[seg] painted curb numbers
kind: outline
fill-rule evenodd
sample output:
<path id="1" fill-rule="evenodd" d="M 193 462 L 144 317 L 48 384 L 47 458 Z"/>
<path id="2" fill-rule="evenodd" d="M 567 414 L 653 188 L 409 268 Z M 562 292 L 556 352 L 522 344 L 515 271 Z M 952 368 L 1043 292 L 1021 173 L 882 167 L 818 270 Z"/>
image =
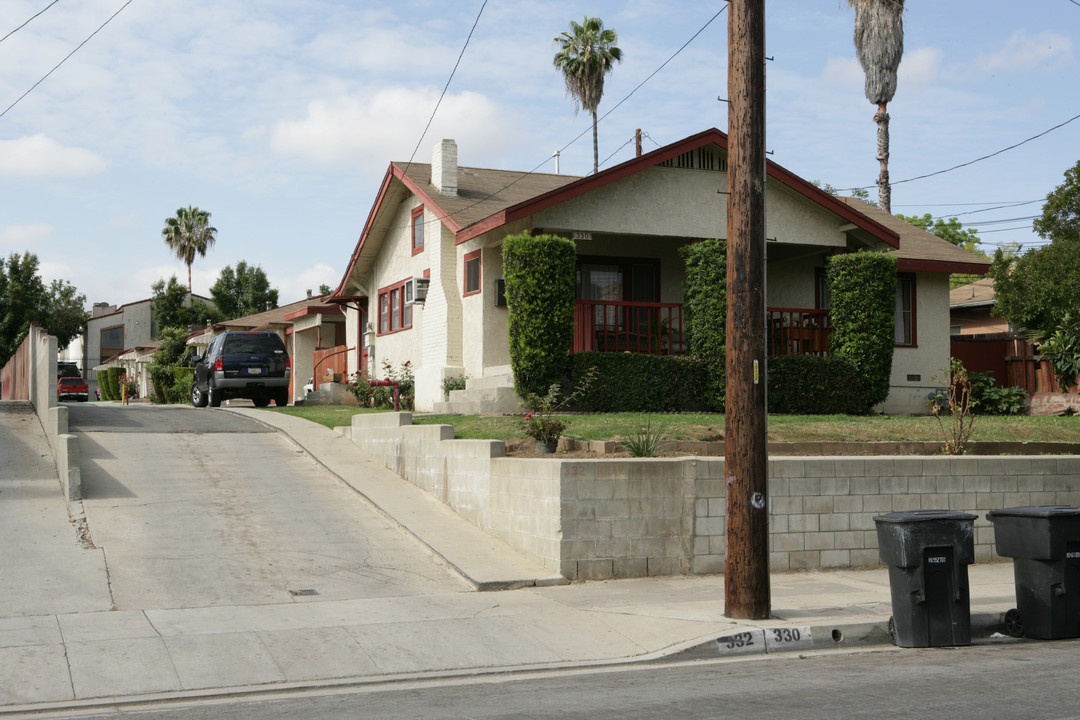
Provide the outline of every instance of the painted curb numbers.
<path id="1" fill-rule="evenodd" d="M 720 656 L 731 656 L 807 650 L 812 649 L 813 645 L 810 626 L 787 627 L 755 628 L 716 638 L 717 648 Z"/>

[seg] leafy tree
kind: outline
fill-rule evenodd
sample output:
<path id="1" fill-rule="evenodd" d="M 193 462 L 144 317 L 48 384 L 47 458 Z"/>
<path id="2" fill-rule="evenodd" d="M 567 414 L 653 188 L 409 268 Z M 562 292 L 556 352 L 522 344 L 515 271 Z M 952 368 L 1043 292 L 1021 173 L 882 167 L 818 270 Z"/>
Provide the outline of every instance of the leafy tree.
<path id="1" fill-rule="evenodd" d="M 1042 215 L 1034 221 L 1033 225 L 1037 234 L 1044 239 L 1057 240 L 1080 239 L 1080 161 L 1065 173 L 1065 182 L 1048 194 Z"/>
<path id="2" fill-rule="evenodd" d="M 183 401 L 185 393 L 176 393 L 175 388 L 178 368 L 188 367 L 190 359 L 190 350 L 186 343 L 187 333 L 182 327 L 166 327 L 161 333 L 160 346 L 154 353 L 148 371 L 152 381 L 157 401 L 161 403 Z"/>
<path id="3" fill-rule="evenodd" d="M 1066 313 L 1080 307 L 1080 285 L 1075 281 L 1080 275 L 1080 238 L 1056 240 L 1044 246 L 1030 250 L 1018 258 L 1011 257 L 1001 250 L 996 251 L 989 274 L 995 281 L 995 298 L 994 313 L 1004 318 L 1015 327 L 1037 332 L 1052 333 L 1061 323 Z"/>
<path id="4" fill-rule="evenodd" d="M 205 257 L 207 250 L 215 244 L 217 229 L 210 225 L 210 213 L 189 205 L 187 208 L 179 208 L 174 217 L 167 218 L 162 233 L 163 239 L 176 256 L 186 264 L 188 271 L 188 291 L 191 292 L 191 267 L 196 256 Z"/>
<path id="5" fill-rule="evenodd" d="M 860 188 L 852 188 L 847 191 L 854 197 L 876 207 L 878 204 L 871 199 L 867 190 Z M 823 184 L 818 180 L 812 180 L 811 184 L 829 194 L 835 196 L 840 196 L 840 190 L 828 183 Z"/>
<path id="6" fill-rule="evenodd" d="M 319 291 L 319 296 L 325 296 L 330 294 L 333 292 L 333 288 L 326 284 L 320 284 Z"/>
<path id="7" fill-rule="evenodd" d="M 85 310 L 86 298 L 66 281 L 54 280 L 47 288 L 38 272 L 39 261 L 36 255 L 26 252 L 21 255 L 13 252 L 6 260 L 0 257 L 0 366 L 4 366 L 28 334 L 30 324 L 35 322 L 57 337 L 59 348 L 65 347 L 80 334 L 87 315 Z"/>
<path id="8" fill-rule="evenodd" d="M 234 269 L 227 265 L 221 272 L 218 279 L 210 289 L 210 293 L 218 310 L 227 318 L 232 319 L 266 311 L 268 301 L 272 309 L 278 306 L 278 290 L 271 288 L 266 275 L 260 266 L 248 266 L 245 261 L 239 261 Z"/>
<path id="9" fill-rule="evenodd" d="M 865 95 L 870 102 L 878 106 L 873 120 L 878 124 L 877 153 L 880 164 L 880 172 L 878 182 L 880 207 L 891 214 L 891 189 L 888 170 L 889 146 L 889 118 L 887 106 L 895 94 L 897 82 L 897 72 L 903 53 L 903 10 L 904 0 L 849 0 L 849 6 L 855 7 L 854 41 L 859 61 L 865 75 Z"/>
<path id="10" fill-rule="evenodd" d="M 186 330 L 195 327 L 204 325 L 208 322 L 220 322 L 226 318 L 213 306 L 194 298 L 189 301 L 189 294 L 173 274 L 167 282 L 163 279 L 152 284 L 152 301 L 155 323 L 158 329 L 157 334 L 161 338 L 165 329 L 176 327 Z"/>
<path id="11" fill-rule="evenodd" d="M 594 174 L 598 169 L 597 109 L 602 96 L 605 76 L 613 70 L 614 63 L 622 61 L 622 50 L 616 46 L 617 34 L 612 28 L 605 29 L 600 18 L 585 17 L 582 24 L 571 21 L 571 32 L 564 32 L 554 39 L 559 48 L 554 58 L 554 66 L 563 74 L 567 93 L 574 98 L 576 105 L 591 113 L 594 157 Z"/>

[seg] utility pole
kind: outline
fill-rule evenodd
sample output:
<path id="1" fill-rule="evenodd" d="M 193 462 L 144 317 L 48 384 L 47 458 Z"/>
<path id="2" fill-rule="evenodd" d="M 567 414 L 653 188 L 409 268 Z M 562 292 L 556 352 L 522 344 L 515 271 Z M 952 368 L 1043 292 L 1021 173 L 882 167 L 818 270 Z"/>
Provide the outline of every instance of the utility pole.
<path id="1" fill-rule="evenodd" d="M 727 245 L 726 425 L 725 442 L 726 506 L 725 615 L 732 618 L 764 619 L 770 616 L 770 593 L 768 559 L 767 448 L 765 353 L 765 105 L 764 0 L 729 0 L 729 115 Z"/>

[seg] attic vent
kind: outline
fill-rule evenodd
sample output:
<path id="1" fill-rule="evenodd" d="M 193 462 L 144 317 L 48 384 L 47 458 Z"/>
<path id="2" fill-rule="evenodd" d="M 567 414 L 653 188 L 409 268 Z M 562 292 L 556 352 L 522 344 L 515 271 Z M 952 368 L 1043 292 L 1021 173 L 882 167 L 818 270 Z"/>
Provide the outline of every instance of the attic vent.
<path id="1" fill-rule="evenodd" d="M 662 167 L 723 172 L 727 172 L 727 153 L 721 149 L 714 147 L 705 147 L 689 151 L 658 164 Z"/>

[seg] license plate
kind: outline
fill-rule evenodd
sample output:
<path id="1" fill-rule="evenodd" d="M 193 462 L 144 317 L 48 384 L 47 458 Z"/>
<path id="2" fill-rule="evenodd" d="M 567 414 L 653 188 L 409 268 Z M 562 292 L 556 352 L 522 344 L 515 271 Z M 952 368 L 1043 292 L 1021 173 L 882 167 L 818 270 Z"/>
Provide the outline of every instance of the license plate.
<path id="1" fill-rule="evenodd" d="M 249 366 L 248 370 L 248 374 L 251 375 L 259 375 L 263 372 L 261 368 L 250 368 Z"/>

